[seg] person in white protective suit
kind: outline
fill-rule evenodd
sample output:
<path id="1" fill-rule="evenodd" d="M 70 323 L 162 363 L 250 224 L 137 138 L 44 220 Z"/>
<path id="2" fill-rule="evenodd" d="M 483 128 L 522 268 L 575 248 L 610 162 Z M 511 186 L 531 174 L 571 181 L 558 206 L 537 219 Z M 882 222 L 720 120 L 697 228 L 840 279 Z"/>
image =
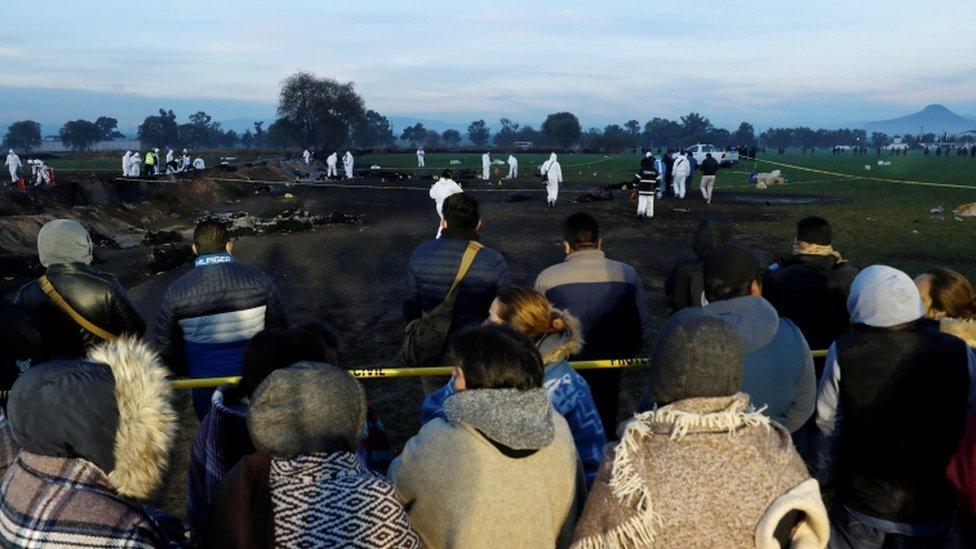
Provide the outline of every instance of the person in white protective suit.
<path id="1" fill-rule="evenodd" d="M 440 219 L 443 220 L 443 203 L 451 195 L 464 192 L 459 184 L 452 179 L 452 172 L 449 170 L 444 170 L 438 180 L 431 187 L 429 194 L 430 198 L 435 201 L 435 209 Z M 439 223 L 436 238 L 440 238 L 442 229 Z"/>
<path id="2" fill-rule="evenodd" d="M 507 161 L 509 168 L 507 179 L 514 179 L 518 177 L 518 161 L 514 155 L 510 154 Z"/>
<path id="3" fill-rule="evenodd" d="M 337 165 L 338 161 L 338 156 L 337 152 L 332 152 L 327 158 L 327 178 L 332 179 L 338 177 Z"/>
<path id="4" fill-rule="evenodd" d="M 22 165 L 20 158 L 14 151 L 13 149 L 10 149 L 6 158 L 5 164 L 8 168 L 10 175 L 12 184 L 16 183 L 18 179 L 18 171 Z"/>
<path id="5" fill-rule="evenodd" d="M 128 175 L 131 177 L 139 177 L 141 174 L 141 172 L 143 161 L 139 152 L 135 151 L 130 158 L 129 171 Z"/>
<path id="6" fill-rule="evenodd" d="M 160 148 L 154 148 L 153 150 L 155 161 L 153 167 L 154 175 L 158 175 L 162 173 L 162 169 L 160 157 Z"/>
<path id="7" fill-rule="evenodd" d="M 190 168 L 191 162 L 187 149 L 184 148 L 182 151 L 182 155 L 179 164 L 179 171 L 184 171 Z"/>
<path id="8" fill-rule="evenodd" d="M 547 200 L 549 207 L 554 207 L 558 197 L 559 188 L 559 184 L 563 182 L 563 176 L 561 166 L 558 161 L 556 153 L 551 153 L 550 158 L 541 166 L 540 171 L 541 175 L 546 179 L 547 196 Z"/>
<path id="9" fill-rule="evenodd" d="M 125 178 L 125 176 L 129 176 L 131 168 L 130 168 L 132 152 L 127 150 L 122 158 L 122 174 Z"/>
<path id="10" fill-rule="evenodd" d="M 347 150 L 343 158 L 343 163 L 345 174 L 345 179 L 352 179 L 354 171 L 354 158 L 351 152 Z"/>
<path id="11" fill-rule="evenodd" d="M 204 161 L 201 157 L 197 157 L 193 162 L 192 165 L 195 171 L 196 170 L 204 170 L 206 166 Z"/>
<path id="12" fill-rule="evenodd" d="M 309 166 L 311 159 L 311 152 L 307 149 L 305 149 L 302 156 L 303 156 L 304 163 Z"/>
<path id="13" fill-rule="evenodd" d="M 489 153 L 485 152 L 482 156 L 482 179 L 485 181 L 490 181 L 491 172 L 491 158 Z"/>
<path id="14" fill-rule="evenodd" d="M 175 159 L 175 152 L 170 147 L 167 151 L 165 158 L 167 166 Z"/>
<path id="15" fill-rule="evenodd" d="M 418 164 L 418 168 L 425 168 L 425 152 L 421 146 L 416 152 L 417 160 Z"/>
<path id="16" fill-rule="evenodd" d="M 676 156 L 672 167 L 673 179 L 672 185 L 675 196 L 680 199 L 684 199 L 686 194 L 686 183 L 691 171 L 691 167 L 690 162 L 687 157 L 679 152 Z"/>
<path id="17" fill-rule="evenodd" d="M 35 169 L 35 180 L 34 184 L 37 186 L 41 186 L 50 184 L 50 177 L 49 168 L 42 160 L 38 159 L 34 161 Z"/>

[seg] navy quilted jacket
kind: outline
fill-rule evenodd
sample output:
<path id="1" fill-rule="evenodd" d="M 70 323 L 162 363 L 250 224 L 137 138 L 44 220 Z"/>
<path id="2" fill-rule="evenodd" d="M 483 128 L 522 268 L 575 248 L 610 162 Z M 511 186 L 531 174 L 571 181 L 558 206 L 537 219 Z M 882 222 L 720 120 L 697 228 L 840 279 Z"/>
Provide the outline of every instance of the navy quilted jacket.
<path id="1" fill-rule="evenodd" d="M 177 376 L 202 377 L 217 377 L 239 375 L 243 345 L 253 336 L 265 328 L 283 328 L 287 326 L 286 314 L 278 291 L 270 277 L 258 268 L 234 262 L 230 254 L 215 254 L 197 258 L 195 268 L 173 283 L 166 292 L 156 319 L 154 335 L 167 364 Z"/>
<path id="2" fill-rule="evenodd" d="M 422 313 L 428 312 L 441 303 L 449 291 L 457 272 L 469 238 L 478 238 L 474 233 L 466 234 L 446 229 L 440 239 L 428 241 L 415 248 L 408 265 L 403 290 L 403 315 L 408 322 L 421 317 Z M 461 284 L 454 306 L 454 319 L 451 329 L 452 333 L 465 327 L 482 323 L 488 316 L 489 309 L 499 289 L 513 285 L 507 262 L 497 251 L 486 247 L 479 251 L 470 270 Z"/>

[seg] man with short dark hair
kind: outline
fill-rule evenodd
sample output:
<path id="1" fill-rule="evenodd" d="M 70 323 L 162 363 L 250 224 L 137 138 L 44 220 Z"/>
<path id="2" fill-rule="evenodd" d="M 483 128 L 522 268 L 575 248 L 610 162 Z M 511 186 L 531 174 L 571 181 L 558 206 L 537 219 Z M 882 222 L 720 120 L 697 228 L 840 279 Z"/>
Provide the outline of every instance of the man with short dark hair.
<path id="1" fill-rule="evenodd" d="M 719 162 L 713 157 L 711 153 L 706 153 L 706 157 L 701 164 L 702 178 L 701 176 L 700 187 L 703 197 L 708 205 L 710 204 L 715 183 L 717 172 L 719 168 Z"/>
<path id="2" fill-rule="evenodd" d="M 588 214 L 579 211 L 566 219 L 563 230 L 565 261 L 544 270 L 535 281 L 535 289 L 546 296 L 556 307 L 568 310 L 582 322 L 584 349 L 574 358 L 582 360 L 634 358 L 641 350 L 651 330 L 651 318 L 642 280 L 632 266 L 605 257 L 597 221 Z M 590 387 L 606 433 L 616 433 L 620 380 L 620 369 L 599 369 L 580 371 Z"/>
<path id="3" fill-rule="evenodd" d="M 171 284 L 164 297 L 155 322 L 155 338 L 168 365 L 176 375 L 197 378 L 240 376 L 241 356 L 244 345 L 251 337 L 266 328 L 283 328 L 287 326 L 285 310 L 277 288 L 268 275 L 254 267 L 235 262 L 232 252 L 234 247 L 229 237 L 226 226 L 217 220 L 204 220 L 195 227 L 193 249 L 197 257 L 192 270 Z M 193 391 L 193 403 L 198 419 L 203 419 L 209 409 L 213 389 L 198 389 Z"/>
<path id="4" fill-rule="evenodd" d="M 704 314 L 720 318 L 731 324 L 739 335 L 743 353 L 743 374 L 742 391 L 750 395 L 752 402 L 758 407 L 766 406 L 764 413 L 787 428 L 791 433 L 797 431 L 813 415 L 816 396 L 816 381 L 812 354 L 806 341 L 797 326 L 787 319 L 779 317 L 774 307 L 762 297 L 761 266 L 754 253 L 735 243 L 717 247 L 706 254 L 703 266 L 705 296 L 710 303 L 701 310 Z"/>
<path id="5" fill-rule="evenodd" d="M 403 290 L 403 317 L 408 322 L 417 319 L 443 302 L 449 292 L 460 266 L 462 257 L 471 241 L 479 241 L 478 231 L 482 226 L 479 203 L 468 194 L 456 193 L 444 199 L 440 238 L 424 242 L 413 251 L 407 267 Z M 480 324 L 488 317 L 491 304 L 499 290 L 513 284 L 507 263 L 500 253 L 484 246 L 478 252 L 467 274 L 460 284 L 453 308 L 453 318 L 448 337 L 464 327 Z M 426 394 L 438 389 L 445 383 L 446 378 L 423 377 L 422 382 Z"/>

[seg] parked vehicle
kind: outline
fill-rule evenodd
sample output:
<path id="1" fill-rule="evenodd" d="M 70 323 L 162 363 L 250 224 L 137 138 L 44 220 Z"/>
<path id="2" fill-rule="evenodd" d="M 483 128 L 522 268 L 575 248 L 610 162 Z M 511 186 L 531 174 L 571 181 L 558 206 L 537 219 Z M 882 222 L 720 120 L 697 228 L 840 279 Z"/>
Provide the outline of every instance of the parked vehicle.
<path id="1" fill-rule="evenodd" d="M 739 160 L 739 152 L 732 150 L 725 150 L 719 149 L 712 145 L 708 144 L 696 144 L 682 151 L 682 154 L 691 152 L 699 166 L 706 157 L 706 153 L 711 153 L 712 157 L 716 159 L 720 165 L 726 167 L 735 165 Z"/>

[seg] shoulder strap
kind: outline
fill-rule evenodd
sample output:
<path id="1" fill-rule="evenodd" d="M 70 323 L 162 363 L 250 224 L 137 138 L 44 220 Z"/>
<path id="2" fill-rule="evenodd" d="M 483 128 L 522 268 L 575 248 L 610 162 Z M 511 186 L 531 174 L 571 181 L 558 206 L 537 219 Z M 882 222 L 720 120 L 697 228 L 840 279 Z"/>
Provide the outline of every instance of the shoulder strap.
<path id="1" fill-rule="evenodd" d="M 89 332 L 103 340 L 108 341 L 115 341 L 119 336 L 112 334 L 89 321 L 74 309 L 53 286 L 46 275 L 39 277 L 38 282 L 41 289 L 54 304 L 67 314 L 76 323 Z"/>
<path id="2" fill-rule="evenodd" d="M 460 284 L 467 274 L 470 269 L 477 254 L 484 246 L 475 241 L 469 241 L 468 246 L 462 257 L 460 265 L 451 288 L 444 300 L 444 303 L 452 306 L 460 287 Z"/>

